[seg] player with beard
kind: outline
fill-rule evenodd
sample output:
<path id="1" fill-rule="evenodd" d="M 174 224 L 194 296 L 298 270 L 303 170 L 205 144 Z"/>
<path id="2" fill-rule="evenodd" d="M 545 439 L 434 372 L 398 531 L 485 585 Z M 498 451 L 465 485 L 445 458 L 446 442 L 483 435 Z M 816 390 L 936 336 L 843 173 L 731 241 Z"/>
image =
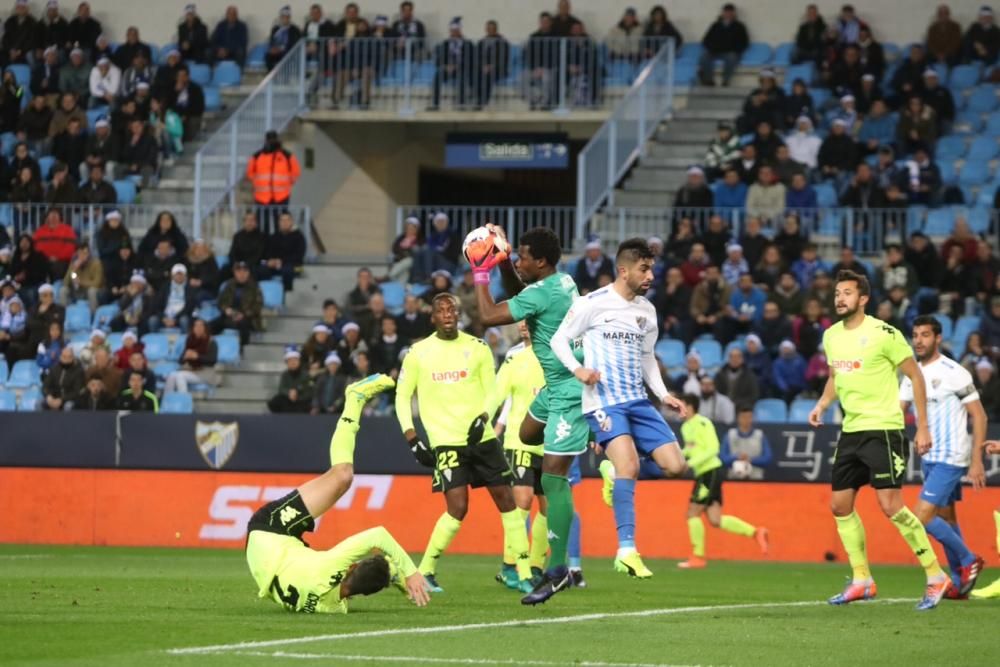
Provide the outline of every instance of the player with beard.
<path id="1" fill-rule="evenodd" d="M 612 498 L 619 543 L 614 569 L 633 577 L 647 578 L 652 576 L 636 549 L 635 487 L 639 474 L 640 456 L 649 457 L 667 474 L 676 475 L 684 471 L 686 464 L 674 434 L 648 396 L 647 385 L 659 401 L 684 417 L 686 409 L 683 403 L 669 394 L 662 379 L 654 352 L 658 334 L 658 318 L 654 307 L 644 296 L 653 282 L 653 254 L 645 240 L 634 238 L 621 243 L 616 254 L 617 278 L 612 284 L 591 293 L 575 302 L 552 339 L 552 349 L 562 363 L 583 383 L 582 408 L 599 446 L 604 449 L 615 470 Z M 573 353 L 571 341 L 579 337 L 583 339 L 584 363 L 579 362 Z"/>
<path id="2" fill-rule="evenodd" d="M 931 450 L 932 442 L 928 421 L 925 381 L 908 344 L 898 329 L 864 313 L 870 297 L 870 284 L 865 276 L 845 270 L 838 273 L 835 290 L 835 309 L 841 320 L 825 331 L 822 341 L 831 373 L 824 390 L 809 416 L 809 423 L 816 428 L 822 424 L 822 415 L 838 397 L 844 413 L 841 436 L 835 451 L 833 464 L 831 509 L 836 519 L 837 529 L 853 571 L 853 578 L 841 593 L 829 599 L 830 604 L 837 605 L 875 598 L 877 590 L 868 565 L 864 527 L 854 507 L 858 489 L 867 484 L 874 487 L 879 505 L 913 551 L 926 573 L 927 583 L 924 596 L 917 606 L 918 610 L 934 609 L 953 584 L 941 569 L 920 519 L 904 505 L 901 491 L 909 450 L 899 398 L 897 369 L 912 382 L 912 401 L 917 413 L 917 427 L 914 443 L 918 453 L 922 455 Z"/>

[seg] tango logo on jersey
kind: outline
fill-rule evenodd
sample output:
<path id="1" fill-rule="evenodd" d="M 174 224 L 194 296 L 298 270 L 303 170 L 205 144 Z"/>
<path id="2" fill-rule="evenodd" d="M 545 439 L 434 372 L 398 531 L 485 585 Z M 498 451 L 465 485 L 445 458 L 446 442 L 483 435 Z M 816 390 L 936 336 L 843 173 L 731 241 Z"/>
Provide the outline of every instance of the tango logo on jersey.
<path id="1" fill-rule="evenodd" d="M 468 375 L 467 369 L 460 369 L 462 370 L 440 371 L 431 373 L 431 379 L 436 382 L 451 383 L 455 383 L 465 379 Z"/>
<path id="2" fill-rule="evenodd" d="M 860 359 L 849 360 L 849 359 L 838 360 L 834 359 L 829 361 L 830 368 L 836 371 L 848 373 L 861 370 L 864 361 Z"/>

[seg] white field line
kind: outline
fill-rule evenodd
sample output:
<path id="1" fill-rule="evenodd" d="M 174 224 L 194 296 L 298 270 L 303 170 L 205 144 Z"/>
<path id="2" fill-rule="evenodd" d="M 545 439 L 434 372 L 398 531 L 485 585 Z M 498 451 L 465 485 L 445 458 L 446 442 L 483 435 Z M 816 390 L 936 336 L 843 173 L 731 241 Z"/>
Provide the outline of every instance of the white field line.
<path id="1" fill-rule="evenodd" d="M 517 659 L 436 658 L 432 657 L 352 655 L 315 653 L 250 651 L 220 652 L 214 655 L 235 655 L 251 657 L 265 657 L 283 659 L 314 660 L 330 660 L 383 663 L 388 662 L 427 664 L 470 665 L 523 665 L 535 667 L 564 667 L 568 666 L 581 667 L 698 667 L 689 665 L 674 665 L 658 663 L 617 663 L 594 661 L 565 661 L 561 662 Z"/>
<path id="2" fill-rule="evenodd" d="M 791 608 L 797 607 L 826 606 L 828 602 L 810 600 L 791 602 L 757 603 L 649 609 L 629 612 L 608 612 L 544 618 L 405 628 L 384 629 L 347 633 L 318 635 L 281 639 L 167 649 L 167 653 L 178 655 L 215 653 L 311 643 L 315 642 L 392 636 L 434 634 L 495 628 L 577 623 L 610 619 L 652 617 L 694 613 Z M 914 602 L 907 598 L 896 598 L 880 601 L 884 603 Z"/>
<path id="3" fill-rule="evenodd" d="M 0 560 L 11 560 L 34 559 L 43 559 L 52 558 L 53 554 L 11 554 L 7 555 L 0 555 Z"/>

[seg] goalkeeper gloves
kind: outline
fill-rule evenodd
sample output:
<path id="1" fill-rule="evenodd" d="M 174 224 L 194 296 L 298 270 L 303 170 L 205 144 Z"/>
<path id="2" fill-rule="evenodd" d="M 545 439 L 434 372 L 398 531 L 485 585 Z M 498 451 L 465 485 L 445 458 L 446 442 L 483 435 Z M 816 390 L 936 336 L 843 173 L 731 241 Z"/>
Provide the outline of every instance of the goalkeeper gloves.
<path id="1" fill-rule="evenodd" d="M 411 452 L 417 462 L 426 467 L 435 468 L 435 458 L 433 453 L 429 447 L 423 441 L 419 436 L 413 436 L 408 442 Z"/>
<path id="2" fill-rule="evenodd" d="M 480 444 L 489 421 L 488 415 L 485 412 L 475 418 L 470 426 L 468 433 L 467 444 L 471 446 Z"/>

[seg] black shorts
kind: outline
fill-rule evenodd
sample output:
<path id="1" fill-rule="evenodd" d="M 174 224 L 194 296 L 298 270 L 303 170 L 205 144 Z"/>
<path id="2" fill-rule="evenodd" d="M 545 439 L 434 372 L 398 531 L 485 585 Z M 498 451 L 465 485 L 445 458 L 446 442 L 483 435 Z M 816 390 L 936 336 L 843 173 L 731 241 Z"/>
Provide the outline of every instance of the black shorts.
<path id="1" fill-rule="evenodd" d="M 498 440 L 492 439 L 476 445 L 452 447 L 444 446 L 434 448 L 436 463 L 432 486 L 433 491 L 447 491 L 454 488 L 469 486 L 473 488 L 508 485 L 513 482 L 513 474 Z"/>
<path id="2" fill-rule="evenodd" d="M 723 467 L 719 467 L 697 476 L 695 479 L 690 501 L 692 503 L 709 506 L 715 503 L 722 504 L 723 500 L 722 491 L 723 480 L 725 472 Z"/>
<path id="3" fill-rule="evenodd" d="M 522 450 L 506 449 L 505 454 L 513 475 L 513 485 L 532 487 L 535 496 L 543 496 L 544 492 L 541 483 L 541 476 L 542 456 Z"/>
<path id="4" fill-rule="evenodd" d="M 304 541 L 302 535 L 315 529 L 315 522 L 313 518 L 308 512 L 298 492 L 294 491 L 279 499 L 268 503 L 255 511 L 247 525 L 247 532 L 248 536 L 251 531 L 258 530 L 296 538 Z"/>
<path id="5" fill-rule="evenodd" d="M 876 431 L 862 431 L 842 434 L 835 451 L 832 472 L 832 487 L 834 491 L 859 488 L 867 484 L 877 489 L 886 488 L 901 488 L 905 475 L 906 466 L 909 454 L 909 444 L 904 432 L 900 430 L 880 430 Z"/>

